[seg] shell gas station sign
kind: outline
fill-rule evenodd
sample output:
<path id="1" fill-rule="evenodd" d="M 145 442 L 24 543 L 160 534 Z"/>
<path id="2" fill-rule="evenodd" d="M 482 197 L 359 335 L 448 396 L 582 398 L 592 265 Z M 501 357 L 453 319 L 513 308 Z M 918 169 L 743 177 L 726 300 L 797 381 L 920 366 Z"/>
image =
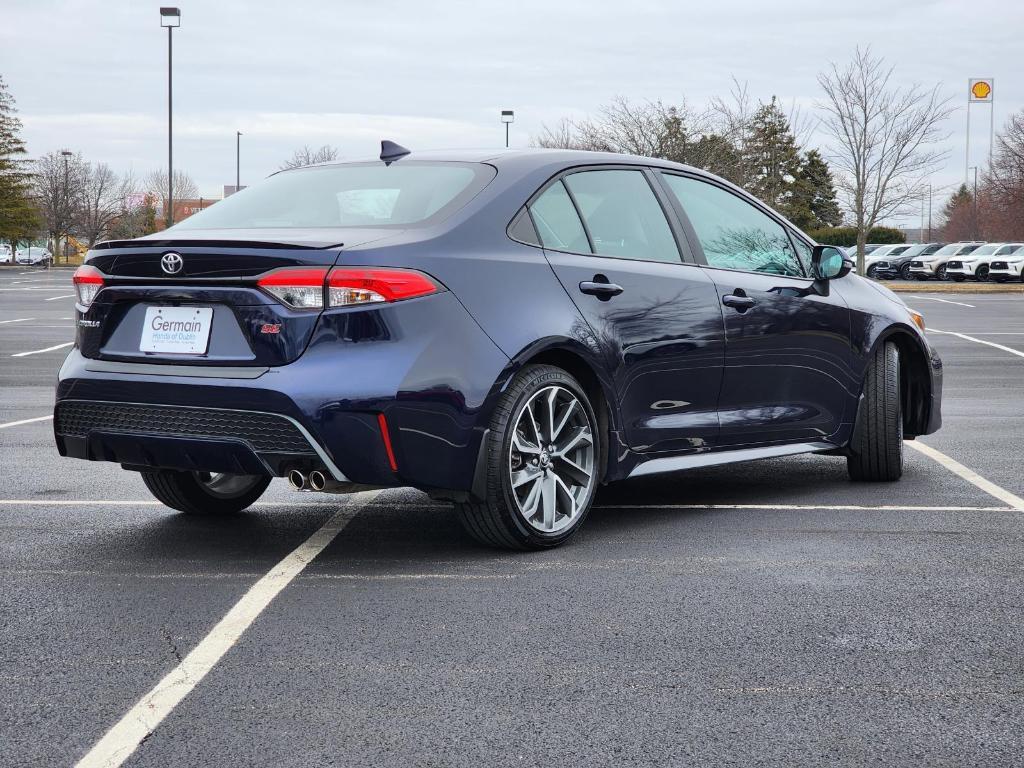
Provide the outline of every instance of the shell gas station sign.
<path id="1" fill-rule="evenodd" d="M 994 83 L 992 78 L 980 78 L 969 80 L 969 100 L 972 102 L 991 102 L 993 97 Z"/>

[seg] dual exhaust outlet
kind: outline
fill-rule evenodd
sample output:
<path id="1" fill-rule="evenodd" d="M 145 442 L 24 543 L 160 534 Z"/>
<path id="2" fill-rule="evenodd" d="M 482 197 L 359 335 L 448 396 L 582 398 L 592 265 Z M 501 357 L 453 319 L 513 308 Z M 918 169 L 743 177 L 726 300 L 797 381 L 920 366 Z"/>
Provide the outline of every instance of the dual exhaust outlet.
<path id="1" fill-rule="evenodd" d="M 293 489 L 299 491 L 307 491 L 341 494 L 348 494 L 375 489 L 375 487 L 349 482 L 340 482 L 321 470 L 313 470 L 307 474 L 297 469 L 293 469 L 287 473 L 288 482 Z"/>
<path id="2" fill-rule="evenodd" d="M 343 487 L 348 484 L 338 483 L 333 479 L 329 477 L 319 470 L 314 470 L 307 475 L 300 471 L 292 469 L 288 474 L 288 481 L 292 488 L 299 491 L 336 492 L 336 487 Z"/>

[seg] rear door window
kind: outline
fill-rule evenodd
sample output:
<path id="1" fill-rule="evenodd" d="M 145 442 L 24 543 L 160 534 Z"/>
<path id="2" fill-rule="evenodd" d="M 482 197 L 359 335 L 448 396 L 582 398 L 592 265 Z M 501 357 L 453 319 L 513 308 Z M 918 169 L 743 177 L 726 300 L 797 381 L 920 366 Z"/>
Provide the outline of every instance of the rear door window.
<path id="1" fill-rule="evenodd" d="M 585 231 L 572 201 L 560 179 L 549 186 L 530 206 L 530 212 L 543 247 L 579 253 L 591 253 L 590 245 Z"/>
<path id="2" fill-rule="evenodd" d="M 592 240 L 594 253 L 602 256 L 668 262 L 680 262 L 680 255 L 669 224 L 662 209 L 642 170 L 604 169 L 572 173 L 563 179 L 572 194 Z"/>

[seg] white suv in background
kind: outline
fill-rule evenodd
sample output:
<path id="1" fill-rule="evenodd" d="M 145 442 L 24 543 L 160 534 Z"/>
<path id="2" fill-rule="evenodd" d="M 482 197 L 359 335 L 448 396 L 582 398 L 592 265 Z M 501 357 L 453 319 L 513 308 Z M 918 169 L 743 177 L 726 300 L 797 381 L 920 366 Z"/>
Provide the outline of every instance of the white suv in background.
<path id="1" fill-rule="evenodd" d="M 923 280 L 934 278 L 941 280 L 947 280 L 947 262 L 955 257 L 962 256 L 972 253 L 984 244 L 983 242 L 960 242 L 949 244 L 929 255 L 916 258 L 910 262 L 910 275 L 916 279 Z"/>
<path id="2" fill-rule="evenodd" d="M 969 254 L 949 260 L 946 265 L 946 272 L 948 277 L 956 281 L 962 281 L 969 277 L 974 277 L 980 281 L 988 279 L 991 261 L 1003 256 L 1008 256 L 1015 252 L 1022 247 L 1022 243 L 987 243 Z"/>
<path id="3" fill-rule="evenodd" d="M 994 257 L 990 260 L 988 278 L 997 282 L 1004 282 L 1012 280 L 1024 280 L 1024 246 L 1020 246 L 1008 255 Z"/>

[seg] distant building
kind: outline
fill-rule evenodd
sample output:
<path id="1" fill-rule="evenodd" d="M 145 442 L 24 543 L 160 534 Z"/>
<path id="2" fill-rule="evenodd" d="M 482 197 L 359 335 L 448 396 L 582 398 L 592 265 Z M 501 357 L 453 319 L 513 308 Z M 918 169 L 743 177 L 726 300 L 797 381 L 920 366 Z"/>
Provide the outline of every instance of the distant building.
<path id="1" fill-rule="evenodd" d="M 192 199 L 174 200 L 174 221 L 178 222 L 210 206 L 219 201 L 217 198 L 196 198 Z M 156 218 L 157 222 L 163 222 L 165 217 L 163 200 L 157 200 L 155 204 Z"/>

